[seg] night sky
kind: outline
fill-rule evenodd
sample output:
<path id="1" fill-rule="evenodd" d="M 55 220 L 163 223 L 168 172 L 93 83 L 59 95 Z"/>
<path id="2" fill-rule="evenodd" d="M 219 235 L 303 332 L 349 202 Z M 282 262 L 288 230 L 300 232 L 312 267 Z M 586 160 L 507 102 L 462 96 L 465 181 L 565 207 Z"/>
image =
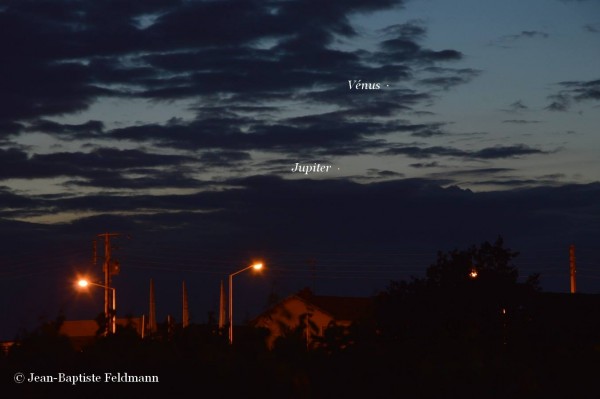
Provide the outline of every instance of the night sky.
<path id="1" fill-rule="evenodd" d="M 148 313 L 149 278 L 155 281 L 159 322 L 169 314 L 181 321 L 181 281 L 187 281 L 192 322 L 206 323 L 208 311 L 217 312 L 220 281 L 256 259 L 263 259 L 267 268 L 258 276 L 249 271 L 235 277 L 235 321 L 253 318 L 265 307 L 269 294 L 284 297 L 306 286 L 328 295 L 370 295 L 385 288 L 389 281 L 421 276 L 440 250 L 462 249 L 503 236 L 506 246 L 521 253 L 515 262 L 523 278 L 538 271 L 544 291 L 568 292 L 569 244 L 577 245 L 578 290 L 589 293 L 600 292 L 600 131 L 600 3 L 595 0 L 464 0 L 457 2 L 438 0 L 82 1 L 12 1 L 0 2 L 0 180 L 0 339 L 11 339 L 17 331 L 63 313 L 69 318 L 94 318 L 102 309 L 102 289 L 77 292 L 72 282 L 79 273 L 101 278 L 101 259 L 92 265 L 92 242 L 101 232 L 123 233 L 112 244 L 123 271 L 114 279 L 119 315 Z M 292 173 L 296 165 L 331 165 L 327 172 Z M 357 81 L 372 89 L 356 88 Z"/>

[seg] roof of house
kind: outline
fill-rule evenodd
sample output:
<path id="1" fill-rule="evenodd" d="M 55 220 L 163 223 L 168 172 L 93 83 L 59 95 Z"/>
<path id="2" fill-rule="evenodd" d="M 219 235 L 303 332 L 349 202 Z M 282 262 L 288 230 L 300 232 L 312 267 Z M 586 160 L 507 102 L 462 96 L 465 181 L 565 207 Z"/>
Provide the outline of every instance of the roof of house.
<path id="1" fill-rule="evenodd" d="M 330 314 L 334 319 L 339 320 L 355 321 L 365 316 L 371 308 L 374 299 L 367 297 L 350 297 L 332 296 L 314 295 L 309 289 L 305 289 L 294 295 Z"/>
<path id="2" fill-rule="evenodd" d="M 348 297 L 332 296 L 314 295 L 309 289 L 305 288 L 299 292 L 288 297 L 276 304 L 268 310 L 253 320 L 255 322 L 262 317 L 271 314 L 275 308 L 287 302 L 295 299 L 304 302 L 308 305 L 316 308 L 332 317 L 334 319 L 340 321 L 356 321 L 368 314 L 374 299 L 367 297 Z"/>

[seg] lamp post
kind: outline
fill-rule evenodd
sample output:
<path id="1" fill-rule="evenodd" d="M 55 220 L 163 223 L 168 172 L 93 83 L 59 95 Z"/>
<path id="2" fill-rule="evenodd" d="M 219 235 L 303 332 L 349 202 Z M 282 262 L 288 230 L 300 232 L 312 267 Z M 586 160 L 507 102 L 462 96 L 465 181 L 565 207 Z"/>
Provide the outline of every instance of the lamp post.
<path id="1" fill-rule="evenodd" d="M 247 270 L 252 268 L 257 271 L 263 268 L 263 263 L 256 263 L 251 265 L 236 272 L 229 274 L 229 343 L 232 344 L 233 342 L 233 276 L 234 276 Z"/>
<path id="2" fill-rule="evenodd" d="M 92 285 L 107 289 L 112 291 L 112 314 L 110 322 L 112 333 L 116 333 L 116 289 L 113 287 L 109 287 L 101 284 L 90 282 L 84 279 L 78 280 L 78 285 L 85 288 L 89 285 Z M 108 314 L 106 314 L 108 320 Z M 108 327 L 107 330 L 108 333 Z"/>

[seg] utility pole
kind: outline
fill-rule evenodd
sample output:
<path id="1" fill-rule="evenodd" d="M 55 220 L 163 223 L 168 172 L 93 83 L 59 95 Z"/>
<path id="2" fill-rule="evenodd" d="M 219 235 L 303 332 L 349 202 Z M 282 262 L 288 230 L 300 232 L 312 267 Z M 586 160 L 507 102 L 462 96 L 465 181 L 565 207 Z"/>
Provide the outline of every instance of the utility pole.
<path id="1" fill-rule="evenodd" d="M 219 312 L 219 319 L 218 324 L 219 330 L 222 330 L 225 326 L 226 322 L 227 306 L 225 295 L 224 283 L 222 279 L 221 282 L 220 289 Z"/>
<path id="2" fill-rule="evenodd" d="M 570 265 L 570 290 L 571 294 L 577 293 L 576 292 L 576 266 L 575 245 L 571 243 L 569 251 Z"/>
<path id="3" fill-rule="evenodd" d="M 105 280 L 104 286 L 105 288 L 104 311 L 107 323 L 106 330 L 108 334 L 111 317 L 116 318 L 116 314 L 111 316 L 111 283 L 111 275 L 118 273 L 118 263 L 114 262 L 111 262 L 111 251 L 110 238 L 121 235 L 118 233 L 104 233 L 102 234 L 98 234 L 98 237 L 104 237 L 104 260 L 103 269 Z"/>
<path id="4" fill-rule="evenodd" d="M 157 332 L 156 314 L 156 306 L 154 286 L 153 279 L 150 279 L 150 283 L 149 314 L 148 329 L 151 335 Z"/>
<path id="5" fill-rule="evenodd" d="M 95 267 L 97 264 L 97 241 L 95 238 L 93 241 L 93 257 L 92 262 Z"/>
<path id="6" fill-rule="evenodd" d="M 185 328 L 189 326 L 189 316 L 188 297 L 186 287 L 185 285 L 185 281 L 183 281 L 182 286 L 182 292 L 183 290 L 182 299 L 182 303 L 183 307 L 182 312 L 182 328 Z"/>

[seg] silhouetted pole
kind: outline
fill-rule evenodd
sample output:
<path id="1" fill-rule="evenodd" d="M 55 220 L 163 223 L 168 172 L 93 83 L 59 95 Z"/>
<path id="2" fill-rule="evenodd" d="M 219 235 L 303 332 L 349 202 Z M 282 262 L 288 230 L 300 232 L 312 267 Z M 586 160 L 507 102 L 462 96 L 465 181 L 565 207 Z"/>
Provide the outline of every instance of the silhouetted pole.
<path id="1" fill-rule="evenodd" d="M 110 262 L 110 237 L 108 233 L 104 235 L 105 241 L 105 250 L 104 248 L 105 259 L 103 269 L 104 267 L 105 281 L 105 302 L 104 306 L 106 318 L 107 322 L 109 319 L 109 303 L 110 271 L 110 266 L 109 268 Z"/>
<path id="2" fill-rule="evenodd" d="M 228 287 L 229 299 L 228 303 L 229 309 L 228 315 L 229 321 L 229 343 L 232 344 L 233 342 L 233 292 L 232 294 L 233 287 L 232 282 L 233 274 L 230 274 L 229 277 L 229 289 Z"/>
<path id="3" fill-rule="evenodd" d="M 229 344 L 233 344 L 233 324 L 234 320 L 233 317 L 233 283 L 232 285 L 233 277 L 236 275 L 252 268 L 256 270 L 262 269 L 263 265 L 262 263 L 256 263 L 230 274 L 229 275 Z"/>
<path id="4" fill-rule="evenodd" d="M 112 333 L 115 334 L 116 332 L 116 289 L 113 287 L 111 287 L 112 293 L 112 318 L 111 316 Z"/>
<path id="5" fill-rule="evenodd" d="M 572 294 L 576 293 L 576 264 L 575 249 L 575 245 L 571 244 L 570 247 L 569 251 L 570 259 L 570 286 L 571 292 Z"/>
<path id="6" fill-rule="evenodd" d="M 220 330 L 221 329 L 224 328 L 225 324 L 226 314 L 226 303 L 225 294 L 224 283 L 222 279 L 221 281 L 220 290 L 219 311 L 219 322 L 218 326 Z"/>
<path id="7" fill-rule="evenodd" d="M 174 321 L 171 315 L 167 315 L 167 335 L 169 339 L 171 339 L 174 332 L 173 326 L 174 322 Z"/>
<path id="8" fill-rule="evenodd" d="M 110 322 L 107 317 L 106 323 L 105 334 L 108 335 L 112 331 L 113 335 L 116 331 L 116 289 L 113 287 L 108 287 L 108 289 L 112 290 L 112 314 L 110 317 Z M 91 285 L 107 289 L 107 286 L 97 283 L 89 281 L 85 279 L 80 279 L 77 284 L 81 287 L 86 287 Z"/>
<path id="9" fill-rule="evenodd" d="M 187 292 L 184 280 L 182 284 L 183 294 L 183 302 L 182 323 L 182 327 L 185 328 L 189 325 L 189 316 L 188 299 Z"/>
<path id="10" fill-rule="evenodd" d="M 151 334 L 156 332 L 157 327 L 156 322 L 156 312 L 155 295 L 153 279 L 150 279 L 150 289 L 149 312 L 149 316 L 148 327 L 149 331 Z"/>
<path id="11" fill-rule="evenodd" d="M 110 295 L 111 285 L 110 287 L 111 279 L 111 254 L 110 237 L 118 236 L 118 233 L 104 233 L 97 236 L 100 237 L 104 237 L 104 262 L 103 269 L 105 277 L 105 282 L 104 286 L 105 290 L 104 309 L 105 316 L 107 321 L 106 329 L 106 333 L 110 332 L 109 320 L 111 320 L 110 311 L 111 306 L 110 305 L 111 296 Z M 112 308 L 115 309 L 114 303 Z M 114 314 L 113 317 L 117 317 Z"/>

